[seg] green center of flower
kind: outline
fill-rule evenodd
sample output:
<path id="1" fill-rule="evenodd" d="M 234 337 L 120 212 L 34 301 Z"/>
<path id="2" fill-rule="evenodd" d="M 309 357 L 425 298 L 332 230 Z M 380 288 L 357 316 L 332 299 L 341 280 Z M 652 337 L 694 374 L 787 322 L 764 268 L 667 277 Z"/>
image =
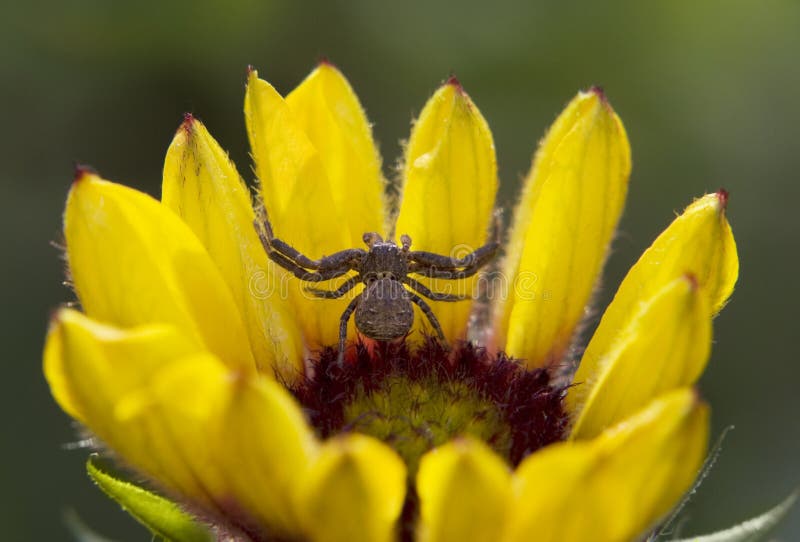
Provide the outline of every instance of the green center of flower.
<path id="1" fill-rule="evenodd" d="M 502 457 L 508 457 L 511 444 L 511 430 L 502 411 L 493 403 L 466 382 L 458 380 L 441 380 L 431 373 L 420 380 L 412 380 L 401 374 L 392 374 L 385 379 L 376 390 L 366 390 L 360 386 L 351 402 L 344 407 L 344 428 L 370 435 L 392 446 L 405 461 L 411 475 L 416 473 L 422 454 L 461 435 L 470 435 L 489 443 Z"/>
<path id="2" fill-rule="evenodd" d="M 552 386 L 549 373 L 544 369 L 525 370 L 520 363 L 500 353 L 493 355 L 468 343 L 460 343 L 450 350 L 431 338 L 416 347 L 400 344 L 377 343 L 371 350 L 359 343 L 342 365 L 338 363 L 336 349 L 326 347 L 315 362 L 313 375 L 291 390 L 303 405 L 311 423 L 323 439 L 344 432 L 358 432 L 370 435 L 392 446 L 405 461 L 412 480 L 423 453 L 460 436 L 469 435 L 483 440 L 512 465 L 516 465 L 525 457 L 541 447 L 563 438 L 567 420 L 562 403 L 564 388 Z"/>

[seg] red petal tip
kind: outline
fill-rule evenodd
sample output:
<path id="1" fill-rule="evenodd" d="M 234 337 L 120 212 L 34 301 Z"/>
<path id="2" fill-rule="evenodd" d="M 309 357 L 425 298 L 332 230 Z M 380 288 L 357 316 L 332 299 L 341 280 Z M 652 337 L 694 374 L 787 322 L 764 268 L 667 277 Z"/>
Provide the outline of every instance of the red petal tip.
<path id="1" fill-rule="evenodd" d="M 84 164 L 76 163 L 75 162 L 74 167 L 73 184 L 79 182 L 89 175 L 96 175 L 97 173 L 95 169 L 90 166 Z"/>
<path id="2" fill-rule="evenodd" d="M 186 112 L 188 113 L 184 113 L 183 118 L 184 119 L 180 127 L 180 128 L 187 132 L 188 135 L 192 133 L 194 123 L 196 120 L 192 113 Z"/>
<path id="3" fill-rule="evenodd" d="M 459 80 L 458 79 L 455 74 L 452 74 L 447 80 L 445 84 L 450 85 L 456 88 L 456 90 L 464 92 L 463 91 L 463 87 Z"/>
<path id="4" fill-rule="evenodd" d="M 723 188 L 721 188 L 717 191 L 717 195 L 720 202 L 721 209 L 724 211 L 727 207 L 729 199 L 729 192 Z"/>
<path id="5" fill-rule="evenodd" d="M 595 94 L 603 103 L 608 104 L 608 101 L 604 90 L 602 86 L 598 85 L 594 85 L 590 87 L 589 92 Z"/>
<path id="6" fill-rule="evenodd" d="M 53 326 L 59 323 L 60 319 L 61 312 L 61 308 L 52 308 L 49 312 L 48 318 L 49 326 Z"/>

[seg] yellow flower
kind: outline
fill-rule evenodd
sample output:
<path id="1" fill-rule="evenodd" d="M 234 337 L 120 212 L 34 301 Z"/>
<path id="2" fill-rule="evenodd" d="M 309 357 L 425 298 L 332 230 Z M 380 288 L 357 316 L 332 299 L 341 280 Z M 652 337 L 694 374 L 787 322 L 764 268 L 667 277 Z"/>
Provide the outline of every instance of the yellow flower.
<path id="1" fill-rule="evenodd" d="M 44 350 L 44 370 L 54 396 L 64 410 L 94 433 L 124 464 L 213 527 L 220 539 L 342 541 L 628 541 L 654 527 L 690 486 L 706 453 L 709 412 L 693 388 L 710 356 L 712 319 L 730 296 L 739 271 L 736 247 L 724 213 L 728 197 L 724 190 L 695 200 L 653 243 L 624 279 L 582 356 L 575 344 L 625 201 L 631 156 L 624 128 L 600 89 L 593 88 L 574 97 L 541 143 L 515 213 L 500 273 L 447 283 L 480 299 L 458 303 L 430 302 L 453 349 L 427 337 L 420 313 L 406 344 L 363 344 L 350 324 L 348 362 L 335 364 L 339 319 L 349 300 L 311 299 L 300 282 L 268 259 L 253 226 L 256 216 L 249 191 L 225 153 L 201 122 L 187 115 L 167 152 L 161 202 L 81 168 L 69 193 L 64 220 L 69 270 L 82 311 L 64 308 L 53 319 Z M 323 62 L 286 98 L 250 70 L 244 103 L 259 193 L 277 236 L 311 258 L 362 245 L 363 232 L 411 236 L 414 248 L 450 255 L 484 244 L 492 216 L 497 180 L 494 146 L 486 121 L 455 78 L 442 85 L 424 107 L 407 143 L 396 217 L 387 204 L 381 163 L 366 116 L 347 81 L 335 67 Z M 571 386 L 565 385 L 572 362 L 581 361 Z M 442 289 L 443 281 L 426 278 L 428 287 Z"/>

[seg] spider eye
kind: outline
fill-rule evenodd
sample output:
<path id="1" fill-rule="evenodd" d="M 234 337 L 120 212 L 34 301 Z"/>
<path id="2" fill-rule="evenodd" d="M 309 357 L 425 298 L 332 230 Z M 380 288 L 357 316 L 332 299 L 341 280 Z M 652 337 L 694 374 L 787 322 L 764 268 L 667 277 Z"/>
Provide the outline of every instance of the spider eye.
<path id="1" fill-rule="evenodd" d="M 371 248 L 374 244 L 382 241 L 381 237 L 378 233 L 374 232 L 365 232 L 362 238 L 365 244 Z"/>

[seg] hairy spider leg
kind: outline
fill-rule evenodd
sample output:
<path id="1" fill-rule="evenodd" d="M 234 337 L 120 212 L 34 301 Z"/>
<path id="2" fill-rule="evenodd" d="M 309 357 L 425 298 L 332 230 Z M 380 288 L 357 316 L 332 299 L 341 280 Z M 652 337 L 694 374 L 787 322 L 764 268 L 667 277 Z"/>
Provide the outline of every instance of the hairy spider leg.
<path id="1" fill-rule="evenodd" d="M 360 294 L 352 300 L 342 314 L 340 319 L 339 342 L 339 348 L 337 362 L 341 367 L 343 365 L 345 349 L 345 345 L 347 334 L 347 327 L 350 317 L 355 310 L 363 294 Z"/>
<path id="2" fill-rule="evenodd" d="M 274 249 L 293 261 L 300 266 L 311 269 L 321 271 L 331 269 L 336 269 L 344 267 L 348 270 L 354 269 L 354 266 L 358 264 L 366 253 L 364 250 L 355 248 L 351 249 L 346 249 L 321 258 L 317 260 L 312 260 L 295 249 L 285 242 L 277 238 L 273 237 L 268 239 Z"/>
<path id="3" fill-rule="evenodd" d="M 337 289 L 333 291 L 308 287 L 305 288 L 306 291 L 319 298 L 330 299 L 334 299 L 342 297 L 356 286 L 363 281 L 361 275 L 355 275 L 340 285 Z"/>
<path id="4" fill-rule="evenodd" d="M 269 252 L 272 250 L 276 251 L 284 256 L 299 266 L 315 270 L 320 268 L 320 261 L 313 260 L 304 255 L 283 241 L 275 237 L 272 227 L 265 210 L 261 210 L 260 215 L 254 222 L 254 224 L 264 247 Z"/>
<path id="5" fill-rule="evenodd" d="M 299 279 L 311 282 L 320 282 L 341 276 L 354 269 L 353 262 L 355 256 L 361 257 L 365 253 L 359 249 L 354 249 L 338 252 L 330 256 L 321 259 L 322 264 L 312 268 L 321 269 L 317 272 L 307 270 L 290 254 L 286 254 L 280 250 L 278 243 L 292 252 L 300 256 L 306 261 L 313 262 L 282 241 L 270 236 L 272 230 L 268 226 L 268 222 L 262 223 L 256 220 L 254 225 L 263 247 L 269 258 L 285 269 L 291 272 Z"/>
<path id="6" fill-rule="evenodd" d="M 426 316 L 436 332 L 440 340 L 446 348 L 448 344 L 438 320 L 430 307 L 422 298 L 410 291 L 406 290 L 407 293 L 412 302 L 419 306 L 420 308 Z"/>
<path id="7" fill-rule="evenodd" d="M 474 266 L 478 261 L 485 261 L 492 257 L 498 248 L 500 244 L 493 240 L 461 258 L 454 258 L 447 256 L 424 251 L 410 251 L 409 257 L 413 262 L 444 269 L 454 270 L 461 268 Z"/>
<path id="8" fill-rule="evenodd" d="M 430 299 L 437 301 L 458 301 L 468 299 L 470 296 L 465 295 L 451 294 L 439 292 L 434 292 L 424 285 L 411 277 L 406 277 L 401 281 L 422 295 Z"/>
<path id="9" fill-rule="evenodd" d="M 425 252 L 411 252 L 410 258 L 420 254 L 424 255 L 425 261 L 412 261 L 409 266 L 409 273 L 414 273 L 433 278 L 451 279 L 452 280 L 466 278 L 474 275 L 487 263 L 494 257 L 499 245 L 492 244 L 481 247 L 463 259 L 472 257 L 475 259 L 468 265 L 464 265 L 462 269 L 457 269 L 458 266 L 453 266 L 452 263 L 458 260 L 444 256 Z M 431 263 L 432 259 L 428 257 L 435 257 L 440 263 Z"/>
<path id="10" fill-rule="evenodd" d="M 455 258 L 425 251 L 410 251 L 408 255 L 410 263 L 409 272 L 434 278 L 451 279 L 460 279 L 469 277 L 473 275 L 494 257 L 501 244 L 501 211 L 496 211 L 493 216 L 493 220 L 489 238 L 485 244 L 474 251 L 461 258 Z"/>
<path id="11" fill-rule="evenodd" d="M 303 254 L 287 243 L 275 236 L 265 210 L 261 209 L 258 216 L 253 223 L 265 248 L 269 250 L 267 246 L 278 252 L 299 266 L 315 270 L 331 269 L 346 266 L 350 269 L 365 256 L 366 252 L 361 249 L 347 249 L 317 260 L 313 260 Z"/>
<path id="12" fill-rule="evenodd" d="M 290 272 L 299 279 L 310 282 L 320 282 L 341 276 L 351 271 L 350 267 L 334 269 L 327 269 L 318 272 L 310 271 L 300 266 L 288 257 L 276 250 L 272 245 L 270 239 L 266 237 L 263 230 L 259 226 L 258 222 L 255 222 L 256 229 L 264 249 L 270 259 L 281 267 Z"/>

